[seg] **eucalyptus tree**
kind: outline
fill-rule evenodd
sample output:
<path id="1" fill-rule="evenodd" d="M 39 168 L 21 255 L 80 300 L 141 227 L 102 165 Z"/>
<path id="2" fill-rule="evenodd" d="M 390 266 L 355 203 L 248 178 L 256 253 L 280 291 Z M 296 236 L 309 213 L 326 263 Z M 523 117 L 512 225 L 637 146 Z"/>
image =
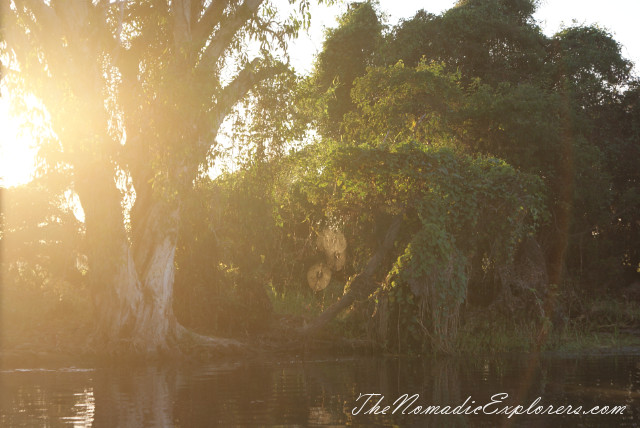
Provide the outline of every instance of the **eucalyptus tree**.
<path id="1" fill-rule="evenodd" d="M 221 126 L 237 103 L 257 85 L 285 70 L 286 41 L 310 20 L 308 0 L 285 4 L 292 12 L 286 17 L 268 0 L 188 0 L 108 1 L 11 0 L 2 4 L 2 59 L 6 66 L 4 82 L 16 100 L 32 94 L 42 102 L 50 118 L 51 138 L 44 138 L 40 152 L 43 171 L 64 170 L 84 212 L 90 280 L 95 298 L 96 342 L 110 349 L 148 354 L 175 349 L 186 336 L 215 345 L 227 345 L 229 340 L 197 337 L 180 325 L 172 311 L 175 252 L 184 194 L 215 160 L 217 136 Z"/>

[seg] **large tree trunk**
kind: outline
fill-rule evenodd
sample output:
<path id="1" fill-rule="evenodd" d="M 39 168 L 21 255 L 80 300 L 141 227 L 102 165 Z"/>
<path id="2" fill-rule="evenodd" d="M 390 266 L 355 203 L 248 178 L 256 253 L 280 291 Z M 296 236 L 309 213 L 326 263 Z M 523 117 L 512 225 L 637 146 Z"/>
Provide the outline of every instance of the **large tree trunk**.
<path id="1" fill-rule="evenodd" d="M 143 339 L 142 346 L 152 351 L 154 347 L 162 349 L 169 347 L 171 341 L 176 339 L 176 321 L 172 309 L 174 273 L 175 237 L 170 235 L 160 237 L 161 241 L 155 244 L 151 250 L 153 257 L 142 274 L 141 286 L 144 298 L 136 316 L 136 327 L 133 335 L 138 340 Z"/>
<path id="2" fill-rule="evenodd" d="M 174 262 L 177 239 L 179 215 L 179 204 L 174 201 L 174 205 L 170 207 L 160 202 L 154 202 L 151 206 L 143 224 L 143 230 L 138 241 L 134 241 L 134 260 L 138 275 L 139 286 L 143 297 L 135 316 L 135 325 L 133 333 L 133 342 L 137 349 L 145 353 L 151 353 L 174 348 L 177 340 L 177 322 L 173 313 L 172 302 L 173 302 Z"/>
<path id="3" fill-rule="evenodd" d="M 178 351 L 181 342 L 188 337 L 190 345 L 204 345 L 208 347 L 226 347 L 240 344 L 232 340 L 208 338 L 194 334 L 179 325 L 173 312 L 174 261 L 176 248 L 179 219 L 179 201 L 173 200 L 169 203 L 151 198 L 136 202 L 141 204 L 137 213 L 139 221 L 132 221 L 130 234 L 125 230 L 124 213 L 120 204 L 121 196 L 111 175 L 106 171 L 102 174 L 88 168 L 85 176 L 80 172 L 76 186 L 85 214 L 88 247 L 90 281 L 93 287 L 96 319 L 96 329 L 93 345 L 112 353 L 153 355 Z"/>
<path id="4" fill-rule="evenodd" d="M 92 289 L 97 333 L 94 342 L 111 349 L 123 337 L 130 336 L 134 325 L 134 316 L 143 299 L 131 250 L 124 226 L 122 209 L 120 205 L 120 194 L 109 170 L 103 170 L 92 165 L 83 165 L 76 168 L 75 187 L 84 211 L 88 260 L 89 264 L 88 279 Z"/>

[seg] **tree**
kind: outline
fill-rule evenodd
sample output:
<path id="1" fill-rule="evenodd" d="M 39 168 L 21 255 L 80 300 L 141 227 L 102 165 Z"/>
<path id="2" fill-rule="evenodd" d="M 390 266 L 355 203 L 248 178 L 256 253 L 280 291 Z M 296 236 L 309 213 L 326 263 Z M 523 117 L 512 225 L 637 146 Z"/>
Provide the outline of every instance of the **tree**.
<path id="1" fill-rule="evenodd" d="M 44 143 L 41 152 L 46 171 L 66 170 L 70 186 L 78 196 L 84 213 L 90 282 L 95 295 L 96 343 L 114 349 L 150 354 L 175 348 L 184 336 L 194 337 L 177 322 L 172 309 L 174 262 L 183 195 L 211 161 L 220 127 L 233 108 L 256 85 L 285 69 L 275 56 L 285 51 L 287 37 L 294 35 L 308 16 L 308 1 L 298 3 L 303 20 L 294 17 L 281 21 L 274 6 L 266 0 L 222 0 L 210 2 L 198 0 L 124 2 L 98 1 L 16 1 L 3 4 L 3 61 L 9 67 L 4 81 L 15 97 L 33 93 L 46 107 L 54 137 Z M 245 53 L 249 42 L 258 46 L 256 55 Z M 229 343 L 221 339 L 207 341 L 217 345 Z"/>
<path id="2" fill-rule="evenodd" d="M 581 282 L 619 282 L 622 269 L 630 272 L 636 264 L 634 252 L 614 230 L 633 230 L 634 220 L 628 216 L 635 204 L 633 172 L 624 166 L 637 150 L 632 136 L 634 79 L 630 62 L 622 57 L 620 46 L 608 32 L 596 26 L 577 26 L 564 29 L 552 37 L 543 35 L 533 16 L 537 1 L 467 0 L 436 16 L 422 11 L 393 27 L 373 56 L 377 61 L 352 83 L 351 97 L 353 108 L 342 120 L 339 138 L 353 144 L 390 144 L 408 137 L 423 138 L 428 143 L 444 141 L 439 136 L 450 135 L 449 141 L 468 153 L 479 153 L 500 157 L 519 169 L 543 177 L 548 188 L 549 208 L 554 219 L 537 235 L 545 249 L 552 283 L 561 284 L 564 272 L 582 276 Z M 600 264 L 606 259 L 609 266 L 602 275 L 584 275 L 583 266 Z"/>
<path id="3" fill-rule="evenodd" d="M 437 17 L 420 10 L 413 18 L 403 21 L 393 29 L 386 41 L 383 51 L 387 62 L 392 63 L 402 59 L 407 65 L 416 66 L 423 56 L 429 61 L 433 60 L 445 63 L 451 72 L 460 71 L 465 81 L 470 84 L 476 77 L 492 85 L 507 81 L 524 81 L 539 78 L 545 56 L 545 38 L 532 16 L 537 3 L 532 0 L 465 0 L 460 2 Z"/>
<path id="4" fill-rule="evenodd" d="M 25 335 L 40 345 L 59 346 L 58 330 L 63 327 L 73 330 L 82 329 L 82 324 L 77 321 L 90 301 L 84 279 L 83 224 L 75 218 L 71 205 L 63 192 L 56 192 L 55 185 L 50 179 L 45 186 L 42 180 L 36 179 L 22 186 L 5 189 L 0 188 L 1 207 L 0 212 L 0 289 L 1 297 L 0 306 L 3 322 L 0 339 L 8 350 L 17 343 L 24 342 Z"/>
<path id="5" fill-rule="evenodd" d="M 398 141 L 393 147 L 355 147 L 329 141 L 308 148 L 293 156 L 298 158 L 292 176 L 296 178 L 290 187 L 293 192 L 299 189 L 308 202 L 320 209 L 308 211 L 313 223 L 332 219 L 344 228 L 352 259 L 357 266 L 356 275 L 351 276 L 340 299 L 299 331 L 304 335 L 313 334 L 339 313 L 357 301 L 365 301 L 372 295 L 377 308 L 355 327 L 378 322 L 383 337 L 376 338 L 381 346 L 389 345 L 389 336 L 398 334 L 392 343 L 413 342 L 416 350 L 431 349 L 451 351 L 455 343 L 464 303 L 470 312 L 474 303 L 467 302 L 467 294 L 487 286 L 471 280 L 471 273 L 477 271 L 487 273 L 492 265 L 508 270 L 516 263 L 515 256 L 522 242 L 532 235 L 545 215 L 543 187 L 540 178 L 519 172 L 504 162 L 494 158 L 468 156 L 447 148 L 427 145 L 421 140 Z M 525 284 L 505 281 L 495 299 L 517 293 L 523 305 L 535 306 L 535 296 L 546 294 L 546 284 Z M 378 243 L 371 246 L 363 236 L 381 226 L 383 232 Z M 542 308 L 528 323 L 546 315 Z"/>
<path id="6" fill-rule="evenodd" d="M 23 186 L 6 189 L 0 188 L 3 201 L 0 216 L 0 236 L 3 251 L 2 258 L 3 279 L 9 284 L 21 284 L 26 287 L 41 288 L 49 278 L 58 279 L 77 280 L 80 275 L 76 267 L 76 262 L 81 253 L 81 235 L 82 225 L 75 217 L 63 195 L 51 192 L 51 187 L 45 187 L 41 181 L 36 180 Z"/>
<path id="7" fill-rule="evenodd" d="M 353 85 L 354 79 L 365 74 L 367 67 L 373 65 L 382 40 L 382 32 L 384 28 L 377 10 L 371 1 L 364 2 L 354 2 L 349 5 L 349 10 L 340 18 L 338 27 L 327 31 L 321 52 L 317 56 L 314 72 L 306 82 L 307 86 L 303 92 L 308 98 L 319 99 L 319 104 L 312 109 L 307 120 L 317 123 L 319 129 L 323 136 L 329 136 L 334 138 L 339 135 L 341 123 L 344 115 L 355 108 L 350 95 Z"/>

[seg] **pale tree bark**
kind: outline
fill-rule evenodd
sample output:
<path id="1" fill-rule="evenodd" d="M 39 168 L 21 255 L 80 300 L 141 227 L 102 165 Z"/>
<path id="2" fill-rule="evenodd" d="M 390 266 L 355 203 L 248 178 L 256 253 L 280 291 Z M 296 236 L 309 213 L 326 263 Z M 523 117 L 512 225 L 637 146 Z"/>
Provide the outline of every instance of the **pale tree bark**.
<path id="1" fill-rule="evenodd" d="M 139 274 L 140 287 L 143 295 L 143 302 L 136 314 L 136 323 L 133 335 L 137 339 L 144 338 L 143 350 L 149 352 L 172 348 L 172 342 L 178 339 L 176 333 L 176 320 L 172 310 L 174 271 L 174 260 L 177 238 L 177 231 L 179 216 L 179 207 L 174 207 L 166 213 L 166 217 L 159 217 L 164 213 L 156 206 L 151 208 L 150 218 L 143 237 L 144 241 L 140 245 L 142 254 L 136 258 L 136 264 Z"/>

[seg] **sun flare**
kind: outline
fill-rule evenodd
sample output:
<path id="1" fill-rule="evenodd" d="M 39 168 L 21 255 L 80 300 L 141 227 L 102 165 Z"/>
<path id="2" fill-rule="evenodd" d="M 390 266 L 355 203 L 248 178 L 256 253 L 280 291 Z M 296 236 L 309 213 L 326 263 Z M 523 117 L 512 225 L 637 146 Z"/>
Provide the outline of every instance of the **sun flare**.
<path id="1" fill-rule="evenodd" d="M 9 103 L 5 96 L 0 99 L 0 186 L 5 187 L 17 186 L 28 182 L 32 179 L 35 168 L 35 161 L 36 149 L 35 144 L 31 137 L 19 128 L 23 119 L 11 115 Z"/>

